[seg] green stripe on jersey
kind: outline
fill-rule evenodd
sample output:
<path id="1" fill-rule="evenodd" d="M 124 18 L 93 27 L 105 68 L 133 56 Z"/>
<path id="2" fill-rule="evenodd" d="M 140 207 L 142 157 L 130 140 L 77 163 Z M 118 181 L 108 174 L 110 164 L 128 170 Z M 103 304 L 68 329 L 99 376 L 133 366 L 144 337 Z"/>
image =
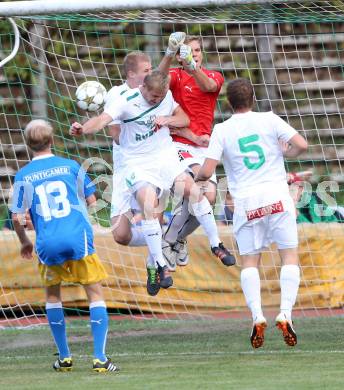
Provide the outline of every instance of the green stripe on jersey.
<path id="1" fill-rule="evenodd" d="M 153 106 L 139 115 L 133 118 L 127 119 L 122 121 L 125 123 L 129 123 L 128 122 L 134 121 L 142 117 L 159 106 L 161 103 L 160 101 L 159 103 Z"/>
<path id="2" fill-rule="evenodd" d="M 129 101 L 133 99 L 139 95 L 139 92 L 135 92 L 137 93 L 132 94 L 134 95 L 128 96 L 126 100 Z"/>
<path id="3" fill-rule="evenodd" d="M 120 95 L 122 95 L 129 90 L 126 90 L 128 89 L 124 90 L 121 92 L 120 91 Z"/>

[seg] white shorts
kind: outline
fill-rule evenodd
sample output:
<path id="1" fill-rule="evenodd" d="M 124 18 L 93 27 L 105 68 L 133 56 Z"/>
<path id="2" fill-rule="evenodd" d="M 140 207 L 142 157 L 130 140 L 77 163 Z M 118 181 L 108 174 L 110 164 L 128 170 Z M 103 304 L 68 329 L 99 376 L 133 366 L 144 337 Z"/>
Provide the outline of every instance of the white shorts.
<path id="1" fill-rule="evenodd" d="M 180 162 L 177 154 L 174 148 L 164 149 L 160 155 L 155 155 L 154 158 L 141 159 L 136 162 L 131 161 L 121 167 L 114 176 L 113 181 L 113 188 L 111 206 L 111 218 L 123 214 L 132 208 L 133 193 L 135 189 L 135 185 L 140 182 L 146 182 L 155 186 L 159 191 L 159 196 L 165 191 L 170 190 L 177 176 L 184 172 L 184 167 Z"/>
<path id="2" fill-rule="evenodd" d="M 175 146 L 179 156 L 179 158 L 182 163 L 184 167 L 185 171 L 192 172 L 191 167 L 196 164 L 203 165 L 204 160 L 205 162 L 207 148 L 203 147 L 186 144 L 178 142 L 173 142 L 174 146 Z M 216 174 L 215 171 L 209 180 L 216 184 L 217 182 Z"/>
<path id="3" fill-rule="evenodd" d="M 124 214 L 130 210 L 136 210 L 136 211 L 140 210 L 140 207 L 132 193 L 128 191 L 125 180 L 125 175 L 123 171 L 117 170 L 113 177 L 113 187 L 111 199 L 111 209 L 110 216 L 111 218 L 120 215 Z"/>
<path id="4" fill-rule="evenodd" d="M 240 253 L 242 255 L 257 254 L 274 242 L 277 244 L 278 249 L 296 248 L 298 245 L 298 236 L 296 220 L 296 213 L 293 201 L 290 197 L 269 205 L 252 210 L 247 210 L 245 214 L 234 212 L 233 221 L 233 229 Z"/>

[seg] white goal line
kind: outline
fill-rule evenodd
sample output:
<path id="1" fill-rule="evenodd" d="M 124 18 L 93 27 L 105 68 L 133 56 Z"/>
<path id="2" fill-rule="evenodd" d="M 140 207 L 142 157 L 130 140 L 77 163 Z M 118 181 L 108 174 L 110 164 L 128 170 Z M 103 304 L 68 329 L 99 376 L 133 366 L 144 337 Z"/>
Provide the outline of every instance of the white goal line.
<path id="1" fill-rule="evenodd" d="M 242 355 L 255 356 L 292 355 L 292 356 L 299 355 L 313 356 L 316 354 L 323 355 L 327 354 L 336 355 L 340 355 L 344 354 L 344 350 L 298 350 L 292 349 L 286 350 L 264 350 L 254 351 L 256 350 L 248 351 L 209 351 L 209 350 L 189 352 L 123 352 L 125 353 L 112 351 L 111 356 L 114 357 L 158 357 L 172 356 L 176 357 L 199 356 L 235 356 Z M 51 354 L 36 355 L 32 354 L 20 355 L 16 354 L 14 358 L 20 360 L 43 359 L 51 357 Z M 93 357 L 91 354 L 86 355 L 84 354 L 73 354 L 74 359 L 87 360 Z M 12 360 L 13 356 L 0 355 L 0 361 Z"/>
<path id="2" fill-rule="evenodd" d="M 75 0 L 36 0 L 34 1 L 20 1 L 4 2 L 0 3 L 0 16 L 22 16 L 37 15 L 58 14 L 75 12 L 79 13 L 97 11 L 114 11 L 156 9 L 183 8 L 216 6 L 221 7 L 228 5 L 241 4 L 274 3 L 281 3 L 281 0 L 158 0 L 160 1 L 152 0 Z M 284 0 L 283 3 L 291 2 L 295 2 L 295 0 Z"/>

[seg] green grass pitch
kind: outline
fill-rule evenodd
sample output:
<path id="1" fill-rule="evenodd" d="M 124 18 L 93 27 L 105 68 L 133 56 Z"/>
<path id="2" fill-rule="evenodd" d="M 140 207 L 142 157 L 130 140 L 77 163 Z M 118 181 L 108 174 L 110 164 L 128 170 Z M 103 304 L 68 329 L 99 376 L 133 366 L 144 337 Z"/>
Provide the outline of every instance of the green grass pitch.
<path id="1" fill-rule="evenodd" d="M 76 320 L 68 321 L 68 334 L 74 362 L 74 371 L 67 373 L 57 373 L 52 370 L 55 349 L 48 327 L 41 327 L 20 330 L 6 329 L 0 331 L 0 389 L 20 390 L 74 389 L 91 390 L 112 389 L 189 389 L 230 389 L 265 390 L 288 389 L 292 390 L 321 389 L 335 390 L 344 388 L 343 371 L 344 356 L 343 317 L 319 317 L 317 318 L 296 318 L 295 325 L 299 341 L 295 349 L 285 345 L 280 333 L 270 319 L 264 346 L 258 350 L 252 350 L 249 341 L 251 322 L 247 320 L 230 319 L 212 320 L 163 321 L 159 320 L 116 320 L 110 321 L 107 352 L 114 362 L 119 364 L 122 370 L 118 373 L 97 374 L 91 371 L 92 357 L 92 340 L 90 336 L 90 328 L 86 320 Z"/>

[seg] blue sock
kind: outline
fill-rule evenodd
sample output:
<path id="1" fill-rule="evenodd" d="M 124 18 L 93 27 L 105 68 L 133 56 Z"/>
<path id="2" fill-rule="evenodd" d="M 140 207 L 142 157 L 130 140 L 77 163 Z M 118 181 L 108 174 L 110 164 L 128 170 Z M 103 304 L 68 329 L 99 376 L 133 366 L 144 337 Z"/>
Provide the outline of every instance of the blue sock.
<path id="1" fill-rule="evenodd" d="M 56 303 L 52 303 L 46 302 L 46 312 L 51 331 L 57 347 L 59 352 L 59 357 L 62 361 L 64 358 L 71 357 L 68 345 L 66 334 L 66 329 L 64 315 L 61 302 Z"/>
<path id="2" fill-rule="evenodd" d="M 91 328 L 93 337 L 94 345 L 94 357 L 99 360 L 103 362 L 107 359 L 105 352 L 106 341 L 108 329 L 108 316 L 106 308 L 106 305 L 104 301 L 99 301 L 90 303 L 90 316 Z"/>

